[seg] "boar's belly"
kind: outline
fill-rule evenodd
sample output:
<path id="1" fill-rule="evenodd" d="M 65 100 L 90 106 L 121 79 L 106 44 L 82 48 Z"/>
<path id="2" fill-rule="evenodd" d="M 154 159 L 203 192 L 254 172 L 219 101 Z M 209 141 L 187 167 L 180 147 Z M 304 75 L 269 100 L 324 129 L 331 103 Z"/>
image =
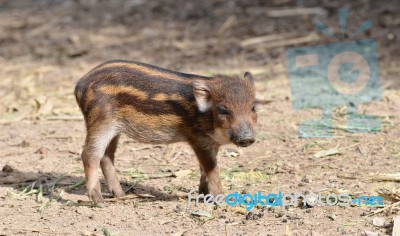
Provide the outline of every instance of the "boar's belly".
<path id="1" fill-rule="evenodd" d="M 160 127 L 156 129 L 152 129 L 145 125 L 136 124 L 128 124 L 130 125 L 125 125 L 124 130 L 127 136 L 140 142 L 147 143 L 155 144 L 170 143 L 178 142 L 186 140 L 184 136 L 176 129 L 169 127 Z"/>

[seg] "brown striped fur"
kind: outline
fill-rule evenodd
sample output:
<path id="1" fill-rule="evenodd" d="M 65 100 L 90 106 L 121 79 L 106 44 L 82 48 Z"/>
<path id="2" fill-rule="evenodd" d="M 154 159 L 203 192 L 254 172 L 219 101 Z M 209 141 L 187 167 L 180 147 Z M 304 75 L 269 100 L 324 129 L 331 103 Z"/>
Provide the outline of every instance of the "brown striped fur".
<path id="1" fill-rule="evenodd" d="M 109 189 L 114 196 L 119 197 L 124 195 L 114 167 L 114 155 L 120 134 L 124 134 L 136 140 L 146 143 L 172 143 L 182 141 L 188 142 L 195 152 L 199 160 L 201 173 L 199 191 L 203 193 L 211 193 L 216 194 L 224 192 L 220 181 L 216 157 L 220 146 L 232 142 L 239 146 L 248 146 L 254 142 L 254 128 L 257 118 L 254 106 L 255 100 L 254 84 L 251 74 L 247 72 L 243 78 L 220 75 L 209 77 L 182 73 L 168 70 L 138 62 L 117 60 L 104 63 L 96 67 L 83 77 L 77 84 L 75 88 L 75 94 L 77 102 L 84 116 L 87 129 L 87 135 L 82 155 L 85 172 L 87 190 L 90 198 L 97 204 L 103 203 L 97 172 L 97 168 L 101 167 Z"/>

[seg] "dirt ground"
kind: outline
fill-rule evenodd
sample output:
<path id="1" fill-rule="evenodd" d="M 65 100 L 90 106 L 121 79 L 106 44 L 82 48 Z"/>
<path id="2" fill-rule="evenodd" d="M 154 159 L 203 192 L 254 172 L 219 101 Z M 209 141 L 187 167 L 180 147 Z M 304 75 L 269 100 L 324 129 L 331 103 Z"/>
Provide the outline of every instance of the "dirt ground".
<path id="1" fill-rule="evenodd" d="M 88 203 L 80 154 L 85 135 L 84 123 L 73 94 L 73 87 L 79 78 L 97 64 L 110 59 L 126 59 L 144 62 L 179 71 L 204 74 L 220 73 L 241 74 L 250 70 L 256 78 L 257 97 L 260 102 L 257 143 L 247 148 L 239 148 L 232 145 L 224 146 L 218 155 L 225 192 L 258 193 L 307 193 L 347 193 L 354 197 L 378 195 L 385 196 L 385 207 L 400 200 L 399 176 L 400 160 L 400 77 L 400 1 L 297 1 L 291 0 L 255 1 L 212 1 L 76 0 L 1 0 L 0 6 L 0 177 L 0 235 L 311 235 L 391 235 L 394 217 L 399 211 L 399 207 L 376 208 L 364 205 L 348 207 L 333 206 L 295 207 L 257 207 L 248 212 L 242 207 L 192 205 L 188 207 L 187 192 L 198 188 L 199 175 L 198 164 L 193 152 L 186 144 L 160 145 L 144 145 L 123 137 L 117 151 L 116 167 L 125 191 L 133 197 L 109 202 L 106 208 L 91 207 Z M 338 10 L 341 6 L 349 9 L 348 31 L 353 32 L 364 21 L 370 18 L 375 26 L 355 39 L 371 38 L 377 40 L 383 93 L 382 100 L 360 106 L 357 112 L 378 116 L 382 124 L 381 132 L 368 134 L 350 133 L 343 130 L 345 107 L 339 107 L 333 111 L 335 132 L 332 139 L 299 139 L 298 124 L 308 119 L 317 119 L 322 115 L 320 110 L 306 110 L 296 111 L 292 108 L 289 82 L 286 67 L 285 52 L 287 48 L 306 45 L 319 45 L 335 41 L 315 31 L 313 26 L 319 19 L 339 33 Z M 308 14 L 283 15 L 282 8 L 313 8 Z M 330 150 L 337 154 L 312 157 L 323 150 Z M 194 215 L 195 210 L 204 210 L 202 217 Z M 109 197 L 102 178 L 103 193 Z"/>

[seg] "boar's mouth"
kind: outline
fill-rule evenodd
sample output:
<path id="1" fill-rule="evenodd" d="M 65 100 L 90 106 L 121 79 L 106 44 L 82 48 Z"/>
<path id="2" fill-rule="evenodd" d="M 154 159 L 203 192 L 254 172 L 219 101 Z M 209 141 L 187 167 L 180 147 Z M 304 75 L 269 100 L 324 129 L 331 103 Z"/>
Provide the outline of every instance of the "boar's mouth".
<path id="1" fill-rule="evenodd" d="M 251 145 L 255 142 L 255 139 L 253 138 L 247 138 L 243 139 L 235 139 L 234 138 L 233 143 L 240 147 L 247 147 Z"/>

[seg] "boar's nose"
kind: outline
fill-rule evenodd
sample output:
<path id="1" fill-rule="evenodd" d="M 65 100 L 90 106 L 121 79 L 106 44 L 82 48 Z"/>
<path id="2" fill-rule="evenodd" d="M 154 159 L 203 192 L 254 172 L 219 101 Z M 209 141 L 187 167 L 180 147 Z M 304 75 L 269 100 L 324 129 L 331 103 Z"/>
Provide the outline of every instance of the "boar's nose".
<path id="1" fill-rule="evenodd" d="M 241 139 L 236 142 L 237 145 L 242 147 L 246 147 L 249 146 L 255 142 L 255 139 L 253 138 L 249 138 L 245 139 Z"/>
<path id="2" fill-rule="evenodd" d="M 254 133 L 252 127 L 248 124 L 242 124 L 237 130 L 237 135 L 234 141 L 235 144 L 242 147 L 246 147 L 254 143 L 255 142 Z"/>

